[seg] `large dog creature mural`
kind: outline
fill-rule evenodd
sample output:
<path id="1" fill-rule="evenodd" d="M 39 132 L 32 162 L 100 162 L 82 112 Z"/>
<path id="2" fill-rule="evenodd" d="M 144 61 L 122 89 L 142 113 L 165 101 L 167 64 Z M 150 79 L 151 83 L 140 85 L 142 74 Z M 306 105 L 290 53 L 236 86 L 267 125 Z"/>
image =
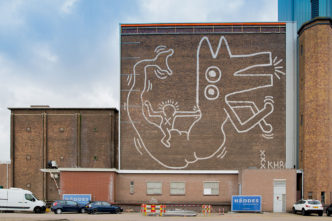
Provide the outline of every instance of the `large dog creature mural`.
<path id="1" fill-rule="evenodd" d="M 220 36 L 218 41 L 212 44 L 208 36 L 202 36 L 196 47 L 195 72 L 183 76 L 190 76 L 195 85 L 193 89 L 194 96 L 188 96 L 186 92 L 189 88 L 179 88 L 176 93 L 182 95 L 183 100 L 191 100 L 192 106 L 186 106 L 180 101 L 169 95 L 177 88 L 161 89 L 166 82 L 170 83 L 180 72 L 175 70 L 170 61 L 177 52 L 176 49 L 163 44 L 158 45 L 149 57 L 140 58 L 132 67 L 132 73 L 128 78 L 127 84 L 129 89 L 125 99 L 126 106 L 125 113 L 130 125 L 135 132 L 131 142 L 136 152 L 152 159 L 164 168 L 171 169 L 184 169 L 201 161 L 217 158 L 221 160 L 227 158 L 228 150 L 232 147 L 227 144 L 230 129 L 226 129 L 226 124 L 231 125 L 237 134 L 247 133 L 254 129 L 260 131 L 263 140 L 269 140 L 274 139 L 274 125 L 271 120 L 276 104 L 273 95 L 269 91 L 274 87 L 275 81 L 285 81 L 284 58 L 275 56 L 272 51 L 252 51 L 252 53 L 243 54 L 233 51 L 227 40 L 227 36 Z M 177 157 L 170 157 L 175 150 Z M 260 94 L 261 99 L 257 100 L 256 94 Z M 150 99 L 154 96 L 161 99 Z M 214 142 L 208 143 L 211 138 Z"/>

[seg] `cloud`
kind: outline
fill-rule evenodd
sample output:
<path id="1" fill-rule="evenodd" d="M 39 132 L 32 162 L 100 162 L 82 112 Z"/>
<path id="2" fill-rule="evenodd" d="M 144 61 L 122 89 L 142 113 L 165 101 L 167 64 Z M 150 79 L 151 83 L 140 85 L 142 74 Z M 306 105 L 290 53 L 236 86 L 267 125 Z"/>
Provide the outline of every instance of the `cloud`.
<path id="1" fill-rule="evenodd" d="M 260 8 L 259 13 L 255 14 L 255 15 L 259 21 L 277 21 L 278 19 L 278 10 L 277 12 L 278 5 L 278 1 L 263 1 L 261 5 L 260 3 Z"/>
<path id="2" fill-rule="evenodd" d="M 52 51 L 48 45 L 39 45 L 41 44 L 34 46 L 34 48 L 33 50 L 36 56 L 38 56 L 34 59 L 37 60 L 40 62 L 44 62 L 57 63 L 58 59 L 58 56 Z"/>
<path id="3" fill-rule="evenodd" d="M 174 0 L 139 0 L 137 6 L 137 13 L 132 15 L 128 16 L 125 22 L 140 23 L 157 23 L 180 22 L 234 22 L 257 21 L 269 21 L 276 20 L 277 16 L 277 0 L 259 0 L 255 1 L 235 0 L 180 0 L 182 1 Z"/>
<path id="4" fill-rule="evenodd" d="M 67 0 L 62 4 L 61 9 L 61 11 L 66 14 L 70 14 L 72 11 L 74 7 L 74 5 L 79 1 L 77 0 Z"/>
<path id="5" fill-rule="evenodd" d="M 22 18 L 21 9 L 22 7 L 24 2 L 21 0 L 13 0 L 11 1 L 0 1 L 0 28 L 2 29 L 7 28 L 11 29 L 18 26 L 22 26 L 24 23 L 24 19 Z"/>
<path id="6" fill-rule="evenodd" d="M 69 67 L 63 66 L 62 59 L 62 54 L 57 54 L 49 44 L 45 43 L 35 43 L 26 48 L 30 57 L 28 62 L 23 64 L 10 56 L 0 51 L 0 78 L 1 82 L 0 93 L 0 161 L 9 160 L 10 130 L 10 112 L 6 107 L 28 107 L 32 104 L 46 104 L 52 107 L 115 107 L 119 106 L 118 92 L 119 88 L 118 61 L 115 57 L 119 54 L 113 47 L 119 47 L 115 42 L 119 34 L 111 32 L 105 42 L 99 42 L 93 45 L 99 49 L 85 58 L 89 60 L 81 60 L 78 64 Z M 86 63 L 85 68 L 81 68 L 80 63 Z M 71 77 L 72 73 L 77 73 L 77 78 Z"/>
<path id="7" fill-rule="evenodd" d="M 166 1 L 162 0 L 141 0 L 139 5 L 140 9 L 141 15 L 144 15 L 144 19 L 152 21 L 165 22 L 178 22 L 179 20 L 191 22 L 204 22 L 211 18 L 216 20 L 222 17 L 226 17 L 234 13 L 245 4 L 245 0 L 234 0 L 230 1 L 212 0 L 207 1 L 195 0 L 170 0 Z"/>

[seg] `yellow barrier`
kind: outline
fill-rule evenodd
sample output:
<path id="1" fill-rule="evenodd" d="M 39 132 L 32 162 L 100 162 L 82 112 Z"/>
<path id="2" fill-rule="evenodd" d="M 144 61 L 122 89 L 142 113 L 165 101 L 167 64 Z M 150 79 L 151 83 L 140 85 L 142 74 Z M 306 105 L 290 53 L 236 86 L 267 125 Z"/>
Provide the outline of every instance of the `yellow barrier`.
<path id="1" fill-rule="evenodd" d="M 202 205 L 202 213 L 205 217 L 206 216 L 211 214 L 212 206 L 210 205 Z"/>
<path id="2" fill-rule="evenodd" d="M 141 212 L 144 216 L 151 215 L 156 215 L 163 216 L 163 213 L 164 215 L 166 209 L 166 205 L 154 205 L 146 204 L 142 204 L 141 207 Z"/>

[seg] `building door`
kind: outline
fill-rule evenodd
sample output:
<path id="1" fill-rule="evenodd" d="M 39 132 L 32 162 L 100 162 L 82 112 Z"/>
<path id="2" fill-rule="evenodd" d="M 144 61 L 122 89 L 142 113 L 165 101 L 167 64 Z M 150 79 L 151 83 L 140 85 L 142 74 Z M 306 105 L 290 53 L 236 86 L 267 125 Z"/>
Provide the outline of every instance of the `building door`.
<path id="1" fill-rule="evenodd" d="M 273 212 L 286 212 L 286 180 L 274 180 L 274 189 L 273 208 Z"/>

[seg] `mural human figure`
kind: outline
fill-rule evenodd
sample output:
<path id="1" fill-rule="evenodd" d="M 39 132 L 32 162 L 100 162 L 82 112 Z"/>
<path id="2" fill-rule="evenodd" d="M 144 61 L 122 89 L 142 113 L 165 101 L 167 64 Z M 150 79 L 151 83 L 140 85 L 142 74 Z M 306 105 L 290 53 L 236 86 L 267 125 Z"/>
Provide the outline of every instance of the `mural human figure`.
<path id="1" fill-rule="evenodd" d="M 175 131 L 181 134 L 182 132 L 174 127 L 176 118 L 186 118 L 199 119 L 200 115 L 200 111 L 199 110 L 193 111 L 178 111 L 178 110 L 175 104 L 171 103 L 167 103 L 162 106 L 160 111 L 154 111 L 151 104 L 147 99 L 144 104 L 144 114 L 147 120 L 154 124 L 155 126 L 159 127 L 164 136 L 161 140 L 161 142 L 165 147 L 170 148 L 171 131 Z"/>

